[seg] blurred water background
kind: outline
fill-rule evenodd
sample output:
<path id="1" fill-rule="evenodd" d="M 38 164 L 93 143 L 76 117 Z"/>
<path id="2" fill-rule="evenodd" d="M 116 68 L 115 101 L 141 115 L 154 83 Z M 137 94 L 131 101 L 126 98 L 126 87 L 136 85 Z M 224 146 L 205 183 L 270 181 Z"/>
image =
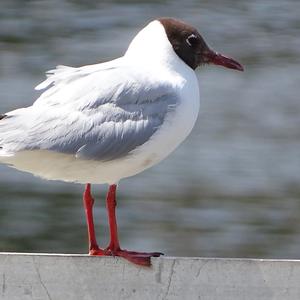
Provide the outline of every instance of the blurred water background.
<path id="1" fill-rule="evenodd" d="M 202 97 L 200 117 L 190 137 L 163 163 L 137 176 L 122 181 L 119 191 L 118 219 L 123 247 L 138 250 L 157 250 L 170 255 L 193 256 L 291 258 L 300 258 L 300 50 L 300 2 L 296 0 L 272 1 L 268 0 L 238 1 L 231 0 L 179 1 L 116 1 L 51 0 L 42 1 L 0 0 L 0 113 L 31 104 L 38 95 L 32 88 L 44 79 L 44 72 L 59 64 L 78 66 L 109 60 L 122 55 L 133 36 L 149 21 L 160 16 L 178 17 L 197 27 L 214 49 L 234 57 L 245 65 L 246 71 L 242 73 L 207 65 L 197 71 Z M 0 165 L 0 251 L 87 253 L 86 229 L 81 197 L 83 186 L 58 182 L 49 182 Z M 108 235 L 104 199 L 106 186 L 94 186 L 96 228 L 100 245 L 106 244 Z"/>

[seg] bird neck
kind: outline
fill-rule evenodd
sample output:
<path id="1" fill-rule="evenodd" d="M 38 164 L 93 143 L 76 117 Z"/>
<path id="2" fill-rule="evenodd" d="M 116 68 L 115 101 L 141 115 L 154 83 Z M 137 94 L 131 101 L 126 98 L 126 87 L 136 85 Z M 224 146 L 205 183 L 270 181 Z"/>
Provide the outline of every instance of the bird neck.
<path id="1" fill-rule="evenodd" d="M 171 68 L 179 64 L 183 63 L 177 55 L 173 49 L 167 37 L 165 30 L 163 26 L 159 21 L 155 20 L 149 24 L 138 33 L 132 41 L 129 46 L 124 56 L 128 59 L 133 60 L 138 63 L 150 65 L 165 65 Z"/>

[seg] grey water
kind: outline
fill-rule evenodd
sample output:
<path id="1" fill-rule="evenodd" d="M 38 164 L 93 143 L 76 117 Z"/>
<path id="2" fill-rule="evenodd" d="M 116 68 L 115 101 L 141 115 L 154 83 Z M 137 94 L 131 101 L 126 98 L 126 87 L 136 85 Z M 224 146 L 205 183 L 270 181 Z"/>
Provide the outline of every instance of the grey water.
<path id="1" fill-rule="evenodd" d="M 201 109 L 198 121 L 191 135 L 170 157 L 160 164 L 134 177 L 121 181 L 119 188 L 118 217 L 122 246 L 129 249 L 161 251 L 168 255 L 193 256 L 284 258 L 300 258 L 300 2 L 295 0 L 253 0 L 166 1 L 161 0 L 145 1 L 102 1 L 58 0 L 38 1 L 0 0 L 0 113 L 31 104 L 40 95 L 32 89 L 45 78 L 44 72 L 60 64 L 79 66 L 108 60 L 122 55 L 133 36 L 148 22 L 160 16 L 170 16 L 182 19 L 198 28 L 212 48 L 240 60 L 246 68 L 244 73 L 212 66 L 205 66 L 197 70 L 201 91 Z M 87 253 L 86 229 L 81 197 L 83 186 L 58 182 L 50 182 L 0 165 L 0 251 Z M 105 186 L 97 185 L 92 188 L 96 199 L 95 213 L 96 227 L 99 243 L 103 246 L 107 243 L 108 233 L 105 209 Z"/>

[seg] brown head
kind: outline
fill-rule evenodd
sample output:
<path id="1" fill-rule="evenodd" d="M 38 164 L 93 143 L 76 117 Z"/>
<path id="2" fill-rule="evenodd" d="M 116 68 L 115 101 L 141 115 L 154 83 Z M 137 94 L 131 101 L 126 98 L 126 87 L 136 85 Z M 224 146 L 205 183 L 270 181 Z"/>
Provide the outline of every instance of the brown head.
<path id="1" fill-rule="evenodd" d="M 205 64 L 214 64 L 241 71 L 243 71 L 243 66 L 239 63 L 231 58 L 227 57 L 212 50 L 208 46 L 202 37 L 197 30 L 193 27 L 183 22 L 176 19 L 170 18 L 161 18 L 157 20 L 164 26 L 168 38 L 174 50 L 179 57 L 189 66 L 193 69 L 195 69 L 199 66 Z"/>

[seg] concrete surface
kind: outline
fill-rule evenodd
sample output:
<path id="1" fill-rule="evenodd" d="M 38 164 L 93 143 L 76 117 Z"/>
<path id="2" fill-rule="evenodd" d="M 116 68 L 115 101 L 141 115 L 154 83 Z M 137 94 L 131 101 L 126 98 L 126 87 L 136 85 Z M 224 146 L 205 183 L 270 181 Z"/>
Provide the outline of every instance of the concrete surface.
<path id="1" fill-rule="evenodd" d="M 110 257 L 91 257 L 84 255 L 0 253 L 0 299 L 15 300 L 57 300 L 79 300 L 102 299 L 106 300 L 135 299 L 139 300 L 170 299 L 190 300 L 194 299 L 231 300 L 245 300 L 276 299 L 281 300 L 300 299 L 300 260 L 274 260 L 240 259 L 190 258 L 175 258 L 169 257 L 153 259 L 151 268 L 139 267 L 129 263 L 123 259 Z"/>

